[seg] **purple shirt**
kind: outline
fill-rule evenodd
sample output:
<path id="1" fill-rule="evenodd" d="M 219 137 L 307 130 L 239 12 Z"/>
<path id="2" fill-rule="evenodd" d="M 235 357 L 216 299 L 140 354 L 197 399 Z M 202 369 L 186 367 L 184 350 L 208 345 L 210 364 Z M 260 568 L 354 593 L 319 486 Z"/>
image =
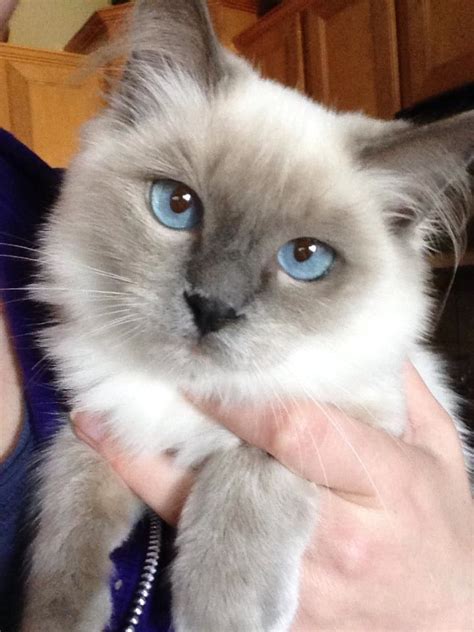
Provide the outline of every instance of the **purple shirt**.
<path id="1" fill-rule="evenodd" d="M 36 234 L 59 190 L 62 172 L 51 168 L 6 131 L 0 129 L 0 296 L 6 304 L 6 311 L 23 377 L 24 393 L 28 413 L 33 451 L 40 452 L 43 445 L 52 438 L 67 414 L 65 399 L 54 387 L 53 372 L 35 342 L 34 335 L 36 324 L 46 319 L 44 306 L 31 302 L 24 289 L 31 280 L 34 269 L 29 248 L 34 248 Z M 107 632 L 167 632 L 171 630 L 169 609 L 170 599 L 167 567 L 170 560 L 173 536 L 172 530 L 160 524 L 156 516 L 147 515 L 136 526 L 128 540 L 112 554 L 115 571 L 110 583 L 113 605 L 113 615 Z M 156 529 L 162 529 L 162 549 L 156 574 L 144 570 L 145 563 L 155 556 Z M 21 540 L 19 536 L 10 546 L 17 547 Z M 147 597 L 137 603 L 139 595 Z M 25 485 L 23 477 L 17 485 Z M 137 623 L 132 622 L 135 615 Z"/>

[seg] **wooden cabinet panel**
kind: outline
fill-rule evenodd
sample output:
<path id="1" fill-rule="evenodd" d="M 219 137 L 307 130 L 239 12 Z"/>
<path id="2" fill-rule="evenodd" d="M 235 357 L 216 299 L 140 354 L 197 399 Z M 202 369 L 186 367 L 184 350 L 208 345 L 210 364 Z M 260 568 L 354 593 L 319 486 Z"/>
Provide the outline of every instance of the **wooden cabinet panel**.
<path id="1" fill-rule="evenodd" d="M 474 0 L 396 0 L 399 44 L 402 103 L 403 107 L 407 107 L 427 98 L 474 80 Z"/>
<path id="2" fill-rule="evenodd" d="M 326 0 L 311 3 L 302 13 L 302 20 L 305 62 L 305 83 L 307 93 L 317 100 L 341 110 L 360 110 L 371 115 L 390 119 L 400 108 L 397 49 L 394 8 L 392 0 Z"/>
<path id="3" fill-rule="evenodd" d="M 360 110 L 375 116 L 390 118 L 400 109 L 396 25 L 393 0 L 288 0 L 234 40 L 238 50 L 257 64 L 265 75 L 293 87 L 297 87 L 324 104 L 344 110 Z"/>
<path id="4" fill-rule="evenodd" d="M 218 0 L 208 0 L 209 9 L 216 31 L 221 42 L 228 48 L 235 50 L 234 43 L 234 38 L 244 30 L 256 23 L 258 12 L 258 3 L 254 0 L 243 1 L 234 0 L 230 1 Z"/>
<path id="5" fill-rule="evenodd" d="M 474 0 L 286 0 L 258 19 L 261 3 L 257 0 L 209 0 L 209 6 L 222 40 L 256 63 L 264 75 L 300 90 L 329 106 L 344 110 L 359 110 L 378 117 L 391 118 L 402 106 L 407 107 L 423 99 L 474 79 Z M 100 77 L 96 75 L 80 79 L 74 77 L 83 60 L 83 55 L 35 50 L 0 44 L 0 125 L 11 131 L 52 165 L 65 166 L 76 149 L 79 126 L 101 108 Z M 99 42 L 122 28 L 131 4 L 107 8 L 93 15 L 70 44 L 83 49 L 95 48 Z"/>
<path id="6" fill-rule="evenodd" d="M 263 75 L 293 88 L 304 89 L 303 51 L 301 33 L 301 18 L 299 12 L 288 13 L 285 19 L 280 19 L 279 14 L 269 15 L 268 19 L 264 18 L 234 40 L 237 50 L 254 63 L 261 71 Z"/>
<path id="7" fill-rule="evenodd" d="M 81 124 L 94 115 L 101 106 L 99 76 L 95 75 L 80 79 L 77 71 L 84 58 L 66 53 L 56 53 L 11 46 L 2 44 L 0 50 L 0 125 L 13 133 L 52 166 L 66 166 L 77 147 L 77 137 Z"/>
<path id="8" fill-rule="evenodd" d="M 123 35 L 128 27 L 133 7 L 133 3 L 127 3 L 114 6 L 105 7 L 94 12 L 80 29 L 65 46 L 64 50 L 68 52 L 82 54 L 87 54 L 107 43 L 112 39 Z"/>

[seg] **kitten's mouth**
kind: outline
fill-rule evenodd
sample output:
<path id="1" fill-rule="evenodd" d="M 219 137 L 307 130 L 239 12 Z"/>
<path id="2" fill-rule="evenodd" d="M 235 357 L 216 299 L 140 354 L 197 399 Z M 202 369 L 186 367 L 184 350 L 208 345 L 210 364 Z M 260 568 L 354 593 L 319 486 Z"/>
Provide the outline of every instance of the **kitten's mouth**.
<path id="1" fill-rule="evenodd" d="M 194 337 L 186 337 L 185 350 L 185 362 L 188 368 L 195 372 L 207 373 L 209 371 L 212 373 L 216 370 L 220 372 L 223 371 L 233 370 L 229 361 L 231 353 L 228 343 L 224 344 L 218 333 L 213 333 L 203 336 L 198 334 Z"/>
<path id="2" fill-rule="evenodd" d="M 207 335 L 205 336 L 199 336 L 190 341 L 188 340 L 189 344 L 188 348 L 190 357 L 200 361 L 206 360 L 211 361 L 217 361 L 222 352 L 221 342 L 219 339 L 218 335 Z"/>
<path id="3" fill-rule="evenodd" d="M 190 353 L 192 357 L 201 357 L 205 354 L 203 350 L 202 345 L 198 342 L 196 343 L 191 344 L 190 349 Z"/>

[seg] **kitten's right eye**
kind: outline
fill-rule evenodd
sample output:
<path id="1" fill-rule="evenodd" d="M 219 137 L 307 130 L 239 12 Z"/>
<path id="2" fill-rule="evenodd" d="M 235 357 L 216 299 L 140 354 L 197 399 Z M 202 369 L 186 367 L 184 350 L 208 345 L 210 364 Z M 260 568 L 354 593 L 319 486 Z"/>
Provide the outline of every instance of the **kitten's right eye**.
<path id="1" fill-rule="evenodd" d="M 190 230 L 199 225 L 202 219 L 202 205 L 200 200 L 196 193 L 183 183 L 171 180 L 158 180 L 152 184 L 150 196 L 150 202 L 152 210 L 156 218 L 166 227 L 177 230 Z"/>

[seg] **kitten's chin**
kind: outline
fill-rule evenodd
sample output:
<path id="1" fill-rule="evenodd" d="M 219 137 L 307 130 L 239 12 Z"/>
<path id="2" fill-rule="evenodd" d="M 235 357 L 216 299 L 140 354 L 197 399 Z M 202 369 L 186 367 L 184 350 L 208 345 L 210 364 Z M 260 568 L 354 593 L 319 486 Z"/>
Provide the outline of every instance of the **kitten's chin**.
<path id="1" fill-rule="evenodd" d="M 211 380 L 216 383 L 232 381 L 232 377 L 237 374 L 246 373 L 251 369 L 251 362 L 245 362 L 245 356 L 237 350 L 233 350 L 229 344 L 224 344 L 218 337 L 211 334 L 203 338 L 185 338 L 177 345 L 175 340 L 170 344 L 166 354 L 159 359 L 160 369 L 165 371 L 180 384 L 193 384 L 201 382 L 209 384 Z"/>
<path id="2" fill-rule="evenodd" d="M 209 379 L 228 369 L 232 370 L 231 363 L 224 357 L 231 355 L 228 348 L 226 354 L 214 344 L 204 343 L 196 337 L 186 337 L 178 338 L 174 336 L 166 337 L 159 339 L 148 340 L 129 348 L 129 357 L 136 369 L 145 371 L 149 374 L 156 375 L 180 384 L 200 379 Z"/>
<path id="3" fill-rule="evenodd" d="M 144 370 L 149 374 L 158 376 L 182 386 L 194 383 L 207 383 L 211 381 L 216 384 L 232 382 L 235 378 L 240 379 L 244 376 L 255 375 L 255 357 L 271 359 L 271 353 L 261 349 L 259 350 L 245 342 L 231 339 L 227 333 L 225 339 L 219 334 L 212 333 L 207 336 L 201 337 L 190 335 L 177 336 L 173 335 L 162 335 L 158 338 L 146 338 L 129 346 L 129 360 L 139 371 Z M 264 370 L 275 365 L 275 361 L 265 366 L 259 360 L 259 368 Z M 118 359 L 123 362 L 123 355 Z"/>
<path id="4" fill-rule="evenodd" d="M 184 365 L 183 369 L 188 371 L 195 378 L 201 376 L 214 377 L 218 374 L 227 373 L 231 373 L 239 368 L 233 358 L 233 354 L 229 348 L 222 349 L 222 346 L 209 339 L 202 339 L 189 342 L 184 349 Z"/>

